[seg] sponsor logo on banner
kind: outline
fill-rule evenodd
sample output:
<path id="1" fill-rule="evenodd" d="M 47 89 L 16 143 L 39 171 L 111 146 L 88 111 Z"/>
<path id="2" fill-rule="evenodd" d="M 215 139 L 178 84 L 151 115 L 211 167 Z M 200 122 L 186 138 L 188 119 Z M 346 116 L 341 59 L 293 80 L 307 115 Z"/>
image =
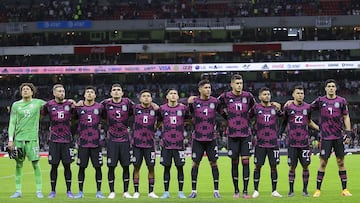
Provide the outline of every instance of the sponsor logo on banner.
<path id="1" fill-rule="evenodd" d="M 156 69 L 156 67 L 154 66 L 145 66 L 144 69 L 144 71 L 152 71 Z"/>
<path id="2" fill-rule="evenodd" d="M 311 64 L 305 64 L 305 67 L 311 68 L 312 67 L 325 67 L 325 64 L 315 63 Z"/>
<path id="3" fill-rule="evenodd" d="M 268 65 L 266 64 L 265 63 L 262 67 L 262 69 L 267 70 L 269 69 Z"/>
<path id="4" fill-rule="evenodd" d="M 65 72 L 76 72 L 76 68 L 74 67 L 67 67 L 69 68 L 65 68 Z"/>
<path id="5" fill-rule="evenodd" d="M 170 71 L 171 69 L 171 67 L 169 66 L 159 66 L 159 70 L 162 71 Z"/>
<path id="6" fill-rule="evenodd" d="M 225 66 L 225 69 L 233 69 L 234 70 L 239 69 L 239 66 L 237 65 L 228 65 L 230 66 Z"/>
<path id="7" fill-rule="evenodd" d="M 299 64 L 287 64 L 286 67 L 288 69 L 298 69 L 302 66 Z"/>
<path id="8" fill-rule="evenodd" d="M 125 67 L 124 70 L 127 71 L 140 71 L 140 68 L 138 67 Z"/>
<path id="9" fill-rule="evenodd" d="M 342 63 L 342 67 L 354 67 L 354 64 L 352 63 Z"/>
<path id="10" fill-rule="evenodd" d="M 182 65 L 182 70 L 187 71 L 191 71 L 192 69 L 192 65 L 184 65 L 183 67 Z M 176 67 L 176 66 L 175 65 L 175 67 Z M 175 68 L 174 69 L 175 71 Z"/>
<path id="11" fill-rule="evenodd" d="M 329 62 L 328 67 L 339 67 L 339 63 L 330 63 Z"/>
<path id="12" fill-rule="evenodd" d="M 206 70 L 207 69 L 205 65 L 196 65 L 195 68 L 195 70 Z"/>
<path id="13" fill-rule="evenodd" d="M 284 68 L 284 64 L 275 64 L 271 66 L 271 69 L 283 69 Z"/>
<path id="14" fill-rule="evenodd" d="M 251 64 L 244 64 L 242 67 L 242 69 L 248 70 L 251 66 Z"/>

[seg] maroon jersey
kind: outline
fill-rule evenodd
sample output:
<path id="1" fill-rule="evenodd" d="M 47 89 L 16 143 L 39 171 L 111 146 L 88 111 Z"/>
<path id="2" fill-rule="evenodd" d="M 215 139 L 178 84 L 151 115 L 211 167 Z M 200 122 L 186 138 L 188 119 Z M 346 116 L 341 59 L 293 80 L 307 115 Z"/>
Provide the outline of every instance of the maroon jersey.
<path id="1" fill-rule="evenodd" d="M 89 148 L 95 148 L 100 146 L 100 131 L 99 127 L 103 110 L 103 105 L 99 103 L 95 102 L 93 105 L 89 106 L 83 105 L 85 106 L 76 107 L 76 116 L 78 119 L 78 134 L 79 132 L 78 144 L 80 147 Z"/>
<path id="2" fill-rule="evenodd" d="M 72 136 L 70 128 L 71 126 L 71 122 L 73 110 L 71 106 L 73 104 L 69 101 L 65 101 L 61 103 L 56 102 L 53 98 L 53 100 L 48 101 L 44 106 L 41 112 L 43 116 L 49 115 L 50 123 L 50 135 L 48 139 L 52 142 L 63 143 L 68 143 L 72 142 Z"/>
<path id="3" fill-rule="evenodd" d="M 256 142 L 258 147 L 269 148 L 274 148 L 278 147 L 277 136 L 278 125 L 277 124 L 277 117 L 281 114 L 280 112 L 276 110 L 275 106 L 271 105 L 272 106 L 264 106 L 260 103 L 256 103 L 250 111 L 250 115 L 249 113 L 250 118 L 255 118 L 256 125 L 255 126 L 257 138 Z"/>
<path id="4" fill-rule="evenodd" d="M 201 100 L 201 99 L 197 97 L 194 99 L 194 103 L 190 104 L 190 109 L 192 114 L 194 126 L 193 139 L 200 141 L 211 141 L 215 139 L 216 139 L 216 134 L 215 136 L 214 130 L 216 123 L 216 112 L 219 111 L 220 104 L 219 100 L 213 97 L 211 97 L 207 100 Z"/>
<path id="5" fill-rule="evenodd" d="M 156 118 L 157 111 L 151 106 L 147 108 L 145 108 L 140 104 L 136 104 L 133 109 L 134 113 L 133 137 L 132 144 L 137 147 L 142 148 L 150 148 L 154 147 L 155 126 Z"/>
<path id="6" fill-rule="evenodd" d="M 173 107 L 172 107 L 167 104 L 163 104 L 165 105 L 160 106 L 158 120 L 163 122 L 162 137 L 161 143 L 162 147 L 166 148 L 167 149 L 184 149 L 184 143 L 183 145 L 184 135 L 184 124 L 185 116 L 187 116 L 189 111 L 188 107 L 182 104 L 178 104 L 177 106 Z"/>
<path id="7" fill-rule="evenodd" d="M 108 100 L 104 100 L 100 103 L 102 103 L 104 107 L 104 117 L 106 120 L 107 128 L 108 126 L 107 133 L 107 139 L 111 141 L 118 142 L 128 142 L 129 140 L 129 133 L 128 129 L 129 125 L 129 118 L 133 113 L 133 106 L 134 104 L 130 99 L 126 98 L 122 98 L 120 102 L 116 103 L 112 100 L 106 99 Z"/>
<path id="8" fill-rule="evenodd" d="M 319 97 L 311 104 L 312 110 L 319 110 L 319 120 L 320 134 L 322 139 L 327 140 L 334 140 L 342 138 L 342 131 L 344 123 L 343 115 L 348 115 L 348 111 L 347 102 L 345 98 L 338 96 L 334 99 L 330 99 L 325 96 Z"/>
<path id="9" fill-rule="evenodd" d="M 246 137 L 250 136 L 251 132 L 250 132 L 248 115 L 249 111 L 253 106 L 255 104 L 255 100 L 252 94 L 248 92 L 244 91 L 239 95 L 235 95 L 230 91 L 224 93 L 220 95 L 218 99 L 219 99 L 221 103 L 221 107 L 225 109 L 224 111 L 227 113 L 228 129 L 228 133 L 227 133 L 229 137 Z"/>
<path id="10" fill-rule="evenodd" d="M 308 124 L 311 119 L 311 108 L 310 104 L 304 102 L 300 105 L 296 105 L 293 103 L 285 107 L 284 108 L 284 113 L 287 124 L 287 130 L 288 134 L 289 144 L 292 147 L 300 147 L 298 148 L 308 147 L 310 143 L 309 142 L 309 137 Z"/>

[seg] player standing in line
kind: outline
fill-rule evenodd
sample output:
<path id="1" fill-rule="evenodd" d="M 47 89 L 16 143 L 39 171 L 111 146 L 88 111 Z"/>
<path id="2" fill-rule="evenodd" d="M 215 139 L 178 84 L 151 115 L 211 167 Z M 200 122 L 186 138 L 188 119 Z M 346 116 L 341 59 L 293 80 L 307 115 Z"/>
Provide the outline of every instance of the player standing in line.
<path id="1" fill-rule="evenodd" d="M 259 90 L 259 97 L 260 103 L 256 103 L 250 111 L 250 118 L 255 118 L 256 139 L 256 143 L 254 155 L 255 170 L 254 171 L 254 192 L 252 196 L 254 198 L 259 197 L 258 189 L 259 185 L 261 170 L 262 166 L 264 165 L 266 156 L 267 156 L 269 161 L 271 172 L 272 187 L 272 191 L 271 195 L 274 197 L 281 197 L 283 196 L 276 191 L 278 175 L 277 170 L 277 166 L 280 161 L 280 153 L 278 143 L 277 121 L 277 117 L 281 116 L 281 105 L 275 102 L 271 102 L 271 93 L 269 88 L 264 87 Z"/>
<path id="2" fill-rule="evenodd" d="M 165 193 L 159 198 L 169 198 L 170 171 L 173 158 L 178 174 L 178 189 L 179 187 L 178 196 L 180 198 L 186 198 L 183 192 L 184 175 L 183 171 L 183 167 L 185 163 L 185 159 L 184 142 L 183 144 L 184 136 L 184 122 L 189 113 L 188 107 L 178 102 L 179 97 L 177 89 L 168 89 L 166 96 L 168 102 L 160 107 L 158 118 L 158 123 L 162 122 L 162 137 L 161 144 L 162 148 L 161 153 L 161 163 L 164 167 L 164 183 Z"/>
<path id="3" fill-rule="evenodd" d="M 142 162 L 144 157 L 148 170 L 148 197 L 153 198 L 159 198 L 154 192 L 155 174 L 154 170 L 156 155 L 155 151 L 154 134 L 157 113 L 158 107 L 155 108 L 152 104 L 152 95 L 149 90 L 145 89 L 140 92 L 140 104 L 135 104 L 133 110 L 134 118 L 133 135 L 132 139 L 134 164 L 133 178 L 134 186 L 135 193 L 133 194 L 133 198 L 140 198 L 139 187 L 139 175 Z"/>
<path id="4" fill-rule="evenodd" d="M 302 194 L 307 197 L 309 196 L 307 188 L 308 184 L 309 176 L 309 171 L 308 167 L 311 161 L 310 156 L 311 156 L 309 134 L 308 128 L 309 126 L 319 131 L 319 127 L 311 120 L 311 107 L 309 103 L 304 102 L 304 90 L 302 86 L 295 86 L 293 90 L 292 95 L 294 99 L 293 103 L 285 106 L 283 111 L 284 115 L 284 119 L 279 133 L 280 136 L 287 126 L 287 134 L 289 142 L 288 153 L 288 163 L 290 167 L 288 175 L 290 189 L 288 194 L 289 198 L 294 196 L 294 188 L 295 172 L 299 160 L 303 169 L 302 173 L 303 183 L 303 190 Z"/>
<path id="5" fill-rule="evenodd" d="M 214 188 L 214 192 L 213 194 L 215 198 L 221 198 L 218 187 L 219 183 L 219 172 L 217 163 L 218 155 L 218 149 L 217 140 L 215 132 L 216 118 L 216 112 L 220 112 L 220 101 L 217 99 L 211 96 L 211 86 L 210 81 L 205 79 L 206 80 L 201 80 L 198 84 L 198 88 L 200 95 L 199 97 L 195 96 L 191 96 L 188 100 L 189 108 L 193 118 L 194 128 L 192 143 L 192 160 L 193 160 L 191 173 L 192 185 L 192 192 L 189 196 L 189 198 L 197 198 L 197 180 L 199 165 L 202 159 L 205 150 L 211 166 L 213 178 Z"/>
<path id="6" fill-rule="evenodd" d="M 233 183 L 235 191 L 233 197 L 238 199 L 240 195 L 239 193 L 238 178 L 239 156 L 241 156 L 241 160 L 243 168 L 243 198 L 251 198 L 248 194 L 248 185 L 250 173 L 249 164 L 250 150 L 252 146 L 251 138 L 251 134 L 248 121 L 249 111 L 253 106 L 255 104 L 255 100 L 252 94 L 243 90 L 243 80 L 242 76 L 237 74 L 232 76 L 231 83 L 232 91 L 226 92 L 220 95 L 219 100 L 221 101 L 221 105 L 224 110 L 228 128 L 228 155 L 231 159 L 231 170 Z"/>
<path id="7" fill-rule="evenodd" d="M 82 106 L 76 106 L 76 117 L 78 120 L 78 129 L 79 137 L 77 142 L 78 146 L 78 155 L 77 164 L 79 165 L 78 178 L 79 192 L 74 198 L 84 198 L 83 187 L 85 176 L 85 169 L 87 168 L 89 159 L 90 158 L 93 166 L 96 172 L 95 176 L 97 189 L 96 198 L 105 198 L 101 192 L 102 174 L 101 167 L 103 163 L 102 152 L 100 140 L 100 131 L 99 127 L 103 110 L 103 105 L 99 103 L 95 102 L 96 94 L 95 87 L 91 86 L 85 87 L 84 97 L 85 99 Z"/>
<path id="8" fill-rule="evenodd" d="M 349 144 L 351 136 L 351 123 L 346 99 L 337 95 L 336 92 L 337 89 L 335 80 L 330 79 L 325 82 L 325 89 L 326 95 L 318 98 L 312 102 L 311 107 L 315 110 L 319 110 L 319 122 L 321 142 L 320 151 L 320 164 L 317 175 L 317 188 L 313 196 L 318 198 L 320 195 L 320 191 L 326 168 L 332 149 L 334 150 L 339 171 L 339 175 L 342 185 L 342 196 L 352 196 L 352 195 L 347 188 L 347 175 L 344 163 L 344 158 L 345 154 L 344 149 L 344 142 Z M 343 131 L 343 126 L 345 126 L 345 137 Z"/>
<path id="9" fill-rule="evenodd" d="M 115 180 L 115 169 L 119 161 L 123 169 L 123 175 L 122 173 L 123 183 L 123 198 L 132 198 L 128 191 L 130 176 L 129 170 L 130 160 L 130 151 L 129 130 L 128 132 L 129 125 L 128 121 L 130 116 L 133 114 L 133 108 L 134 102 L 127 98 L 123 98 L 123 94 L 122 88 L 120 84 L 113 84 L 111 89 L 111 93 L 112 98 L 104 100 L 101 102 L 104 106 L 104 116 L 106 120 L 107 128 L 107 154 L 108 176 L 108 180 L 110 191 L 108 198 L 114 199 L 116 195 L 114 190 Z"/>
<path id="10" fill-rule="evenodd" d="M 71 190 L 72 174 L 70 166 L 74 159 L 74 155 L 73 140 L 70 128 L 71 128 L 71 121 L 73 114 L 73 105 L 74 101 L 65 99 L 65 90 L 62 84 L 57 84 L 53 86 L 53 91 L 54 99 L 47 102 L 41 112 L 43 116 L 49 115 L 50 123 L 49 150 L 49 154 L 48 161 L 51 166 L 50 176 L 51 186 L 51 191 L 47 198 L 55 198 L 56 194 L 56 186 L 58 174 L 58 167 L 61 159 L 64 169 L 64 174 L 66 185 L 68 198 L 75 198 Z"/>
<path id="11" fill-rule="evenodd" d="M 37 198 L 43 198 L 42 189 L 42 179 L 39 161 L 40 156 L 39 153 L 39 122 L 41 109 L 46 102 L 42 100 L 33 98 L 36 93 L 36 87 L 31 83 L 22 83 L 19 87 L 22 99 L 12 104 L 8 132 L 9 139 L 8 146 L 10 150 L 19 150 L 21 153 L 15 158 L 16 162 L 15 178 L 16 182 L 16 192 L 10 198 L 20 198 L 22 195 L 22 175 L 23 163 L 26 157 L 31 161 L 34 171 L 36 186 L 36 194 Z"/>

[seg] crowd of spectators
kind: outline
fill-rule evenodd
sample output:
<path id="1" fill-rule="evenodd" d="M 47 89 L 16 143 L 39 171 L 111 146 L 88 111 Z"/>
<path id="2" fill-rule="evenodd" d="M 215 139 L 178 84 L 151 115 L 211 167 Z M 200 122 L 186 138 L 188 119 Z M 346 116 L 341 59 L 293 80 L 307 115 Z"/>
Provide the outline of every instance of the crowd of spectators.
<path id="1" fill-rule="evenodd" d="M 221 1 L 201 0 L 169 0 L 165 1 L 155 0 L 135 0 L 123 1 L 101 0 L 77 0 L 73 1 L 67 0 L 36 0 L 30 1 L 14 0 L 0 1 L 0 22 L 38 21 L 49 20 L 77 20 L 81 19 L 100 20 L 139 19 L 156 19 L 163 18 L 167 19 L 180 18 L 194 18 L 245 17 L 272 16 L 295 16 L 318 15 L 360 15 L 360 3 L 356 0 L 335 0 L 331 1 L 309 0 L 277 0 L 273 1 L 259 0 L 225 0 Z"/>

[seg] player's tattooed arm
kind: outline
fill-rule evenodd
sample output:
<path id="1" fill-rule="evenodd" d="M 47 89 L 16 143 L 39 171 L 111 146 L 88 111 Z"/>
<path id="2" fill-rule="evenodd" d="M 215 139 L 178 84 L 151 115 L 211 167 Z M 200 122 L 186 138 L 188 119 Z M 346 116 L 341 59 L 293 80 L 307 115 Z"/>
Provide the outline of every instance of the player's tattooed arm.
<path id="1" fill-rule="evenodd" d="M 309 124 L 308 122 L 309 127 L 310 127 L 318 131 L 320 131 L 319 127 L 313 120 L 309 120 Z"/>

